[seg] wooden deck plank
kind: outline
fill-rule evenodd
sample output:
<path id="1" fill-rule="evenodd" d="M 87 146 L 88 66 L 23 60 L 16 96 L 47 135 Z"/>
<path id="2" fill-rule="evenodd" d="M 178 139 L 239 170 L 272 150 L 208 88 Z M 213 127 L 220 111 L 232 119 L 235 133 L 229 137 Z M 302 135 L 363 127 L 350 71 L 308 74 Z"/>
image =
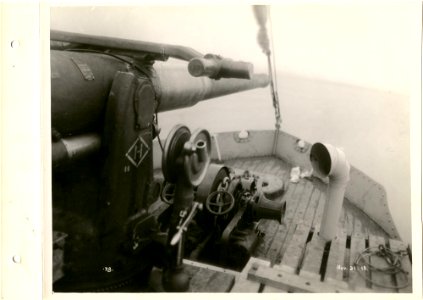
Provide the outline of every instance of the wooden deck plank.
<path id="1" fill-rule="evenodd" d="M 315 230 L 317 233 L 320 229 L 321 221 L 325 204 L 326 200 L 326 196 L 324 193 L 320 193 L 319 201 L 317 209 L 316 208 L 315 214 L 313 218 L 313 222 L 312 226 Z"/>
<path id="2" fill-rule="evenodd" d="M 294 215 L 293 218 L 293 222 L 297 223 L 296 224 L 300 223 L 304 223 L 304 217 L 307 207 L 309 204 L 311 200 L 313 191 L 315 191 L 312 184 L 308 181 L 305 181 L 305 186 L 298 205 Z"/>
<path id="3" fill-rule="evenodd" d="M 284 165 L 283 161 L 273 157 L 266 157 L 266 159 L 263 163 L 263 169 L 260 171 L 263 173 L 280 177 L 282 177 L 287 169 L 289 169 L 289 167 Z"/>
<path id="4" fill-rule="evenodd" d="M 252 166 L 251 171 L 259 172 L 263 172 L 262 171 L 264 167 L 264 162 L 268 160 L 268 157 L 264 156 L 262 157 L 255 157 L 254 162 L 254 166 Z"/>
<path id="5" fill-rule="evenodd" d="M 346 233 L 343 229 L 339 228 L 337 236 L 334 239 L 331 244 L 326 270 L 325 279 L 324 281 L 331 283 L 332 282 L 342 282 L 343 278 L 344 268 L 346 268 L 345 263 L 346 245 L 346 241 L 347 237 Z M 344 282 L 346 287 L 348 285 Z"/>
<path id="6" fill-rule="evenodd" d="M 388 292 L 393 293 L 395 290 L 391 288 L 387 288 L 387 286 L 394 286 L 394 279 L 391 275 L 385 274 L 381 272 L 375 271 L 371 271 L 372 289 L 379 292 Z M 385 246 L 385 239 L 382 237 L 371 235 L 369 237 L 369 247 L 372 248 L 372 251 L 377 251 L 379 245 Z M 384 258 L 380 257 L 376 255 L 371 256 L 369 261 L 371 265 L 377 268 L 384 268 L 388 267 L 388 265 Z"/>
<path id="7" fill-rule="evenodd" d="M 319 200 L 321 196 L 321 192 L 316 188 L 314 188 L 312 192 L 310 201 L 308 205 L 305 213 L 303 219 L 305 223 L 312 225 L 313 223 L 314 218 L 316 210 L 319 204 Z"/>
<path id="8" fill-rule="evenodd" d="M 288 163 L 284 162 L 284 161 L 274 157 L 270 157 L 271 161 L 273 165 L 271 169 L 269 169 L 269 174 L 272 174 L 276 176 L 279 176 L 284 179 L 289 180 L 289 174 L 291 167 Z"/>
<path id="9" fill-rule="evenodd" d="M 277 164 L 278 162 L 279 169 L 272 169 L 272 172 L 274 172 L 274 174 L 281 175 L 283 174 L 288 180 L 290 174 L 289 174 L 291 167 L 289 164 L 279 159 L 277 159 Z"/>
<path id="10" fill-rule="evenodd" d="M 232 159 L 225 161 L 225 164 L 232 167 L 245 170 L 247 169 L 253 172 L 260 172 L 268 174 L 278 175 L 280 176 L 286 173 L 290 168 L 289 164 L 277 158 L 270 156 L 261 156 L 263 157 L 240 158 L 236 159 Z"/>
<path id="11" fill-rule="evenodd" d="M 281 249 L 283 246 L 286 240 L 286 236 L 289 234 L 291 228 L 292 226 L 292 222 L 287 223 L 285 222 L 284 224 L 280 225 L 279 226 L 277 231 L 274 237 L 269 246 L 267 254 L 267 257 L 272 263 L 273 264 L 277 263 L 278 258 L 281 256 Z"/>
<path id="12" fill-rule="evenodd" d="M 278 161 L 269 157 L 263 164 L 264 164 L 264 167 L 262 171 L 263 173 L 276 175 L 275 173 L 281 168 Z"/>
<path id="13" fill-rule="evenodd" d="M 206 287 L 208 282 L 212 276 L 215 272 L 208 270 L 204 268 L 200 268 L 199 270 L 192 275 L 190 282 L 190 291 L 193 292 L 203 292 Z M 186 272 L 190 274 L 189 269 L 198 269 L 197 267 L 189 266 L 188 266 L 184 268 Z"/>
<path id="14" fill-rule="evenodd" d="M 262 242 L 258 246 L 255 252 L 255 255 L 260 258 L 267 258 L 268 260 L 272 260 L 272 258 L 276 257 L 278 251 L 281 245 L 273 245 L 275 240 L 281 243 L 284 241 L 286 228 L 290 222 L 285 218 L 282 225 L 272 220 L 264 220 L 260 221 L 259 229 L 266 226 L 267 226 Z M 282 199 L 287 202 L 292 200 L 295 191 L 298 185 L 290 184 Z M 268 254 L 274 252 L 274 255 L 268 256 Z M 292 203 L 287 205 L 292 206 Z"/>
<path id="15" fill-rule="evenodd" d="M 204 290 L 204 292 L 215 293 L 216 291 L 219 292 L 229 292 L 233 286 L 235 280 L 235 276 L 218 272 L 214 272 L 212 276 L 210 277 Z"/>
<path id="16" fill-rule="evenodd" d="M 266 285 L 263 289 L 262 293 L 288 293 L 287 291 L 279 288 L 277 288 L 270 286 Z"/>
<path id="17" fill-rule="evenodd" d="M 306 206 L 309 200 L 309 193 L 311 193 L 310 188 L 312 188 L 309 183 L 303 180 L 299 181 L 301 182 L 295 184 L 290 182 L 289 186 L 295 186 L 295 190 L 289 199 L 288 194 L 284 199 L 287 203 L 287 210 L 285 216 L 286 222 L 291 222 L 296 220 L 296 216 L 298 211 L 298 208 L 302 208 Z"/>
<path id="18" fill-rule="evenodd" d="M 336 285 L 321 282 L 320 280 L 316 280 L 309 278 L 304 278 L 298 275 L 288 273 L 281 269 L 280 267 L 276 266 L 272 268 L 257 265 L 254 269 L 254 266 L 249 273 L 248 278 L 253 281 L 259 282 L 268 286 L 276 288 L 285 290 L 289 292 L 311 292 L 328 293 L 351 292 Z"/>
<path id="19" fill-rule="evenodd" d="M 247 162 L 247 160 L 245 159 L 236 159 L 228 161 L 228 165 L 229 165 L 234 168 L 242 169 L 243 164 Z"/>
<path id="20" fill-rule="evenodd" d="M 296 273 L 299 265 L 300 261 L 304 254 L 306 241 L 310 230 L 310 226 L 306 224 L 301 223 L 296 225 L 295 232 L 293 236 L 290 240 L 285 253 L 283 257 L 281 262 L 280 267 L 287 272 L 292 273 Z"/>
<path id="21" fill-rule="evenodd" d="M 295 190 L 297 186 L 296 184 L 291 183 L 290 184 L 288 180 L 288 184 L 286 186 L 286 192 L 282 197 L 283 200 L 288 202 L 292 197 L 292 195 Z M 289 195 L 288 197 L 288 192 L 291 191 Z"/>
<path id="22" fill-rule="evenodd" d="M 275 236 L 278 236 L 278 232 L 281 227 L 286 225 L 280 225 L 277 221 L 271 220 L 261 220 L 258 227 L 260 231 L 264 232 L 264 237 L 263 235 L 262 240 L 257 247 L 254 252 L 254 256 L 259 257 L 257 258 L 267 259 L 267 255 L 271 246 L 272 243 L 275 238 Z"/>
<path id="23" fill-rule="evenodd" d="M 241 166 L 241 169 L 246 170 L 251 170 L 253 169 L 255 165 L 255 161 L 254 158 L 249 158 L 251 159 L 243 159 Z"/>
<path id="24" fill-rule="evenodd" d="M 286 249 L 290 240 L 294 234 L 296 225 L 300 222 L 299 220 L 298 214 L 302 215 L 312 189 L 312 184 L 302 181 L 300 181 L 297 186 L 291 200 L 292 201 L 291 209 L 292 212 L 286 217 L 285 221 L 285 225 L 280 226 L 280 230 L 278 230 L 278 234 L 273 241 L 271 246 L 269 250 L 269 257 L 273 265 L 274 264 L 279 264 L 284 255 Z M 295 209 L 292 206 L 296 206 Z M 304 198 L 304 194 L 306 195 Z"/>
<path id="25" fill-rule="evenodd" d="M 351 289 L 356 290 L 363 289 L 367 287 L 365 279 L 357 272 L 363 272 L 360 270 L 355 270 L 355 262 L 359 254 L 362 253 L 365 248 L 365 241 L 363 236 L 357 235 L 352 235 L 351 238 L 350 256 L 349 265 L 347 266 L 348 272 L 348 279 L 349 285 Z"/>
<path id="26" fill-rule="evenodd" d="M 239 273 L 237 272 L 216 267 L 211 267 L 205 264 L 199 263 L 194 261 L 184 260 L 184 271 L 190 278 L 190 285 L 189 292 L 229 292 L 232 287 L 234 283 L 235 278 Z"/>
<path id="27" fill-rule="evenodd" d="M 245 165 L 246 169 L 247 169 L 252 172 L 256 171 L 260 168 L 261 164 L 260 162 L 264 159 L 261 157 L 254 157 L 250 160 L 247 160 L 247 164 Z"/>
<path id="28" fill-rule="evenodd" d="M 295 189 L 294 189 L 292 194 L 291 197 L 285 196 L 283 198 L 286 202 L 287 203 L 287 207 L 285 215 L 285 219 L 290 220 L 292 220 L 294 216 L 298 206 L 302 198 L 305 188 L 306 185 L 304 181 L 300 181 L 300 182 L 295 184 L 293 183 L 289 183 L 289 189 L 293 187 L 293 185 L 295 185 Z"/>
<path id="29" fill-rule="evenodd" d="M 346 229 L 347 235 L 351 236 L 353 234 L 354 224 L 354 219 L 352 213 L 349 211 L 347 211 L 346 216 Z"/>
<path id="30" fill-rule="evenodd" d="M 365 235 L 362 228 L 362 224 L 359 218 L 355 217 L 354 218 L 354 223 L 353 230 L 353 234 L 358 235 L 365 237 Z"/>
<path id="31" fill-rule="evenodd" d="M 300 276 L 303 276 L 316 279 L 317 280 L 321 278 L 320 271 L 321 265 L 323 257 L 326 241 L 319 237 L 319 235 L 315 232 L 310 242 L 306 246 L 306 250 L 304 256 L 304 258 L 300 272 Z"/>
<path id="32" fill-rule="evenodd" d="M 230 292 L 233 293 L 258 293 L 260 288 L 260 284 L 259 282 L 255 282 L 247 279 L 248 275 L 249 272 L 253 265 L 253 264 L 267 267 L 270 266 L 270 262 L 268 261 L 263 260 L 255 258 L 250 258 L 246 265 L 239 276 L 235 279 L 235 282 Z"/>
<path id="33" fill-rule="evenodd" d="M 246 278 L 236 278 L 235 281 L 233 288 L 230 291 L 230 293 L 258 293 L 260 288 L 260 283 L 251 281 Z"/>
<path id="34" fill-rule="evenodd" d="M 184 272 L 190 277 L 190 281 L 189 292 L 211 292 L 218 293 L 229 292 L 233 284 L 236 275 L 221 272 L 204 268 L 198 266 L 190 265 L 184 265 Z M 152 289 L 156 292 L 165 292 L 161 281 L 162 277 L 162 270 L 157 268 L 153 268 L 149 280 L 149 284 Z"/>
<path id="35" fill-rule="evenodd" d="M 401 273 L 403 272 L 398 273 L 395 275 L 396 285 L 402 287 L 397 291 L 404 293 L 411 293 L 413 289 L 412 286 L 412 266 L 411 261 L 408 255 L 403 257 L 402 258 L 401 263 L 401 267 L 403 268 L 406 273 Z M 390 239 L 389 242 L 390 249 L 393 251 L 407 251 L 407 247 L 403 242 L 396 240 Z"/>
<path id="36" fill-rule="evenodd" d="M 281 201 L 285 201 L 287 204 L 287 208 L 288 210 L 288 205 L 291 206 L 292 196 L 297 187 L 297 185 L 293 184 L 288 182 L 285 186 L 285 192 L 282 196 L 282 197 Z M 287 217 L 287 212 L 285 212 L 285 220 Z"/>
<path id="37" fill-rule="evenodd" d="M 292 219 L 299 201 L 301 193 L 303 192 L 302 185 L 289 183 L 288 190 L 285 194 L 282 199 L 287 202 L 287 212 L 285 213 L 285 217 L 283 221 L 283 224 L 279 225 L 278 229 L 272 240 L 269 245 L 267 253 L 267 258 L 274 264 L 280 254 L 280 250 L 283 245 L 287 235 L 288 235 L 292 226 Z"/>

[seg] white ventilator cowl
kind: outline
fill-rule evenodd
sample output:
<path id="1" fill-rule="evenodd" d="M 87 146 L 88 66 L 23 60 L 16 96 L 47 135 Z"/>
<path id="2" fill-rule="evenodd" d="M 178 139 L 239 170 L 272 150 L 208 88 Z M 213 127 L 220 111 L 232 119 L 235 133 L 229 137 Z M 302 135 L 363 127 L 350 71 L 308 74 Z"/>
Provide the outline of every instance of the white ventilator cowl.
<path id="1" fill-rule="evenodd" d="M 319 236 L 328 241 L 333 239 L 337 233 L 338 221 L 341 213 L 345 190 L 350 178 L 350 166 L 343 151 L 329 144 L 316 143 L 311 147 L 310 158 L 311 163 L 316 174 L 321 177 L 329 177 L 329 182 L 327 190 L 327 200 L 325 203 L 324 210 L 321 222 Z"/>

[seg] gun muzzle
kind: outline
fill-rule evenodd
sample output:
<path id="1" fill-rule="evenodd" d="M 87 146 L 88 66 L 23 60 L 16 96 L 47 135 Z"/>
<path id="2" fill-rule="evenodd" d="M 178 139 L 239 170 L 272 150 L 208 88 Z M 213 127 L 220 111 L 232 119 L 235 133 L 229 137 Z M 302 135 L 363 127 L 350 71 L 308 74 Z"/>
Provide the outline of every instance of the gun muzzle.
<path id="1" fill-rule="evenodd" d="M 235 61 L 211 54 L 207 54 L 204 58 L 194 58 L 189 62 L 188 67 L 188 71 L 192 76 L 197 77 L 206 76 L 213 79 L 228 78 L 232 78 L 251 79 L 253 72 L 253 66 L 251 63 L 240 61 Z"/>
<path id="2" fill-rule="evenodd" d="M 284 217 L 286 209 L 286 202 L 284 201 L 281 202 L 277 201 L 273 201 L 268 199 L 262 194 L 261 194 L 258 201 L 252 205 L 252 211 L 253 219 L 257 220 L 262 219 L 276 220 L 281 224 Z"/>

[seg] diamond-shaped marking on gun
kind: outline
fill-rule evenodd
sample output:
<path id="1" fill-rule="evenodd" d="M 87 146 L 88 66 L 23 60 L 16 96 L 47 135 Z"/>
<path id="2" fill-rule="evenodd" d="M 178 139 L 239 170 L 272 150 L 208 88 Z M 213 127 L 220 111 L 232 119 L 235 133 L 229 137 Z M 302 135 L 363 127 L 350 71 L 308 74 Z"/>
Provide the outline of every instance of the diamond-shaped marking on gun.
<path id="1" fill-rule="evenodd" d="M 142 138 L 142 137 L 138 136 L 138 137 L 129 149 L 126 154 L 126 156 L 131 163 L 136 167 L 138 167 L 142 162 L 147 155 L 150 149 L 147 144 Z"/>

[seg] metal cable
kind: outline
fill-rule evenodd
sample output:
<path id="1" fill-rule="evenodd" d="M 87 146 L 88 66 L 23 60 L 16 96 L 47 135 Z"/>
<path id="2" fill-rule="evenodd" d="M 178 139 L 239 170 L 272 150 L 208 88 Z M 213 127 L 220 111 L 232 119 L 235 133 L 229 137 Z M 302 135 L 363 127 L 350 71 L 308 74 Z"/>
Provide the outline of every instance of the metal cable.
<path id="1" fill-rule="evenodd" d="M 276 122 L 275 126 L 278 131 L 282 122 L 280 110 L 278 92 L 278 88 L 277 73 L 275 65 L 276 64 L 275 53 L 274 44 L 273 27 L 270 10 L 269 8 L 268 15 L 269 20 L 270 42 L 270 46 L 271 50 L 268 54 L 269 66 L 272 78 L 273 84 L 273 89 L 272 93 L 274 94 L 273 99 L 275 111 Z M 272 55 L 272 59 L 270 59 L 270 55 Z"/>

